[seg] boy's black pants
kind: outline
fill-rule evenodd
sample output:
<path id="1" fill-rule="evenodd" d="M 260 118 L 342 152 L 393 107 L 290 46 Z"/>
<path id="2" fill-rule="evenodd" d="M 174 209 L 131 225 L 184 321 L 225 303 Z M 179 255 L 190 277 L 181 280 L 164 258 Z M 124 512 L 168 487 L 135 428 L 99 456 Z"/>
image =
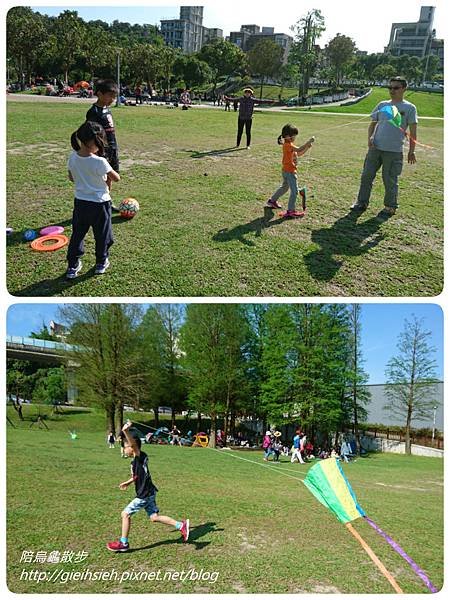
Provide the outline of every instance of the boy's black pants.
<path id="1" fill-rule="evenodd" d="M 96 261 L 97 264 L 104 263 L 108 255 L 108 250 L 114 241 L 113 236 L 111 220 L 111 202 L 95 202 L 75 199 L 72 221 L 72 235 L 68 246 L 67 259 L 69 267 L 76 267 L 79 258 L 84 255 L 84 239 L 91 226 L 94 234 Z"/>
<path id="2" fill-rule="evenodd" d="M 252 120 L 251 118 L 249 119 L 238 119 L 238 124 L 237 141 L 236 145 L 239 146 L 240 144 L 243 132 L 244 126 L 245 124 L 246 134 L 247 146 L 250 146 L 251 140 L 251 134 Z"/>

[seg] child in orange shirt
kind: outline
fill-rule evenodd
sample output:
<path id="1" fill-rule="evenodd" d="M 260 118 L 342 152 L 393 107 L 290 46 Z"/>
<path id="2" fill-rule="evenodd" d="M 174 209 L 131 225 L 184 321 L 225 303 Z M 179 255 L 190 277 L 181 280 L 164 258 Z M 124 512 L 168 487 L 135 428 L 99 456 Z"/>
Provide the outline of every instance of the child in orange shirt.
<path id="1" fill-rule="evenodd" d="M 278 139 L 278 144 L 283 145 L 282 172 L 283 181 L 281 186 L 271 197 L 267 202 L 267 207 L 272 208 L 283 208 L 278 202 L 278 199 L 290 189 L 290 194 L 287 211 L 282 215 L 289 218 L 303 216 L 304 212 L 299 212 L 295 210 L 298 192 L 297 173 L 297 157 L 305 154 L 312 145 L 315 140 L 314 136 L 301 147 L 296 147 L 293 142 L 298 134 L 298 129 L 294 126 L 290 124 L 286 124 L 283 128 L 281 134 Z"/>

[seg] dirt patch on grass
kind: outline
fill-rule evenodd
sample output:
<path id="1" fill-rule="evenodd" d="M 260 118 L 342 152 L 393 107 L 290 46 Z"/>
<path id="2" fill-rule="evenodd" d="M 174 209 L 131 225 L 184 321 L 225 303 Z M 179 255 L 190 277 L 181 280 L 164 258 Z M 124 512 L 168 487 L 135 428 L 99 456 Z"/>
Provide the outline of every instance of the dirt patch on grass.
<path id="1" fill-rule="evenodd" d="M 51 156 L 56 153 L 60 154 L 61 152 L 67 150 L 62 146 L 55 143 L 29 144 L 16 143 L 11 143 L 9 148 L 7 149 L 7 153 L 15 155 L 26 155 L 35 153 L 39 153 L 40 157 L 47 156 Z"/>

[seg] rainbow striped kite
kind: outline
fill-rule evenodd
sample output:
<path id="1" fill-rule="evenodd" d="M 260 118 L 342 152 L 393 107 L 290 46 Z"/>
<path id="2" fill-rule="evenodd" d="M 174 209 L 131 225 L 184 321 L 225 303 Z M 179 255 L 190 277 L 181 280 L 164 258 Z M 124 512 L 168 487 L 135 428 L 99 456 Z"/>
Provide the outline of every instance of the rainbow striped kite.
<path id="1" fill-rule="evenodd" d="M 351 526 L 351 521 L 361 517 L 383 537 L 410 565 L 414 571 L 422 580 L 431 592 L 435 593 L 438 591 L 427 576 L 406 552 L 391 538 L 376 525 L 365 513 L 358 503 L 355 495 L 337 459 L 331 458 L 322 461 L 310 468 L 303 482 L 315 497 L 325 506 L 332 511 L 340 522 L 345 524 L 347 529 L 361 544 L 370 557 L 390 583 L 397 593 L 403 593 L 395 579 L 355 529 Z"/>

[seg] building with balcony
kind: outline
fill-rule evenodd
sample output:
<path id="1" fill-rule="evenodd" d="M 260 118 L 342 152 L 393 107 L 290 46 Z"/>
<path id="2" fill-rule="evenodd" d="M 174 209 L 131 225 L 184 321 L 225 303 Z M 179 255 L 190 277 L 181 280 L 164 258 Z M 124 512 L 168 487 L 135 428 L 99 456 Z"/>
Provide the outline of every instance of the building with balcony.
<path id="1" fill-rule="evenodd" d="M 273 41 L 283 49 L 282 62 L 286 64 L 289 53 L 293 40 L 292 36 L 282 33 L 275 33 L 275 29 L 272 27 L 261 27 L 257 25 L 242 25 L 239 32 L 230 32 L 229 41 L 235 44 L 246 52 L 252 49 L 259 40 L 268 39 Z"/>
<path id="2" fill-rule="evenodd" d="M 419 21 L 415 22 L 404 22 L 392 24 L 389 42 L 385 49 L 386 52 L 396 56 L 408 55 L 423 58 L 430 52 L 434 36 L 433 23 L 434 19 L 435 7 L 429 6 L 421 7 Z"/>
<path id="3" fill-rule="evenodd" d="M 161 33 L 164 38 L 165 43 L 170 46 L 181 49 L 186 54 L 194 53 L 200 51 L 203 41 L 203 6 L 182 6 L 180 9 L 180 15 L 179 19 L 161 20 Z"/>

